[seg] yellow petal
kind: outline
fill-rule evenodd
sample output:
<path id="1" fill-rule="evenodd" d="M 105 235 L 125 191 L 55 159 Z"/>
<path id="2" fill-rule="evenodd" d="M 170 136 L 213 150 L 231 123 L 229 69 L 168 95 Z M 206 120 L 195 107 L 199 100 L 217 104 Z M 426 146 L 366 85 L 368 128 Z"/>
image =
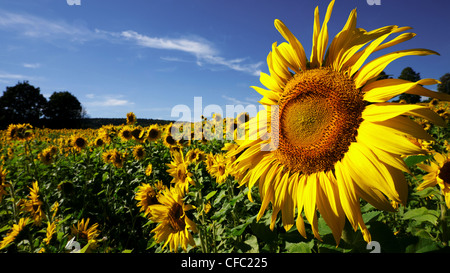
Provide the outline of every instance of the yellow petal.
<path id="1" fill-rule="evenodd" d="M 426 112 L 432 111 L 426 106 L 411 104 L 387 103 L 377 103 L 366 106 L 362 114 L 363 119 L 372 122 L 384 121 L 401 115 L 420 115 L 422 116 L 427 115 L 431 120 L 435 121 L 440 124 L 443 122 L 436 121 L 433 117 L 435 115 Z"/>
<path id="2" fill-rule="evenodd" d="M 375 147 L 379 149 L 383 150 L 389 153 L 400 155 L 410 155 L 419 154 L 423 151 L 419 147 L 410 142 L 406 137 L 400 136 L 394 133 L 393 131 L 369 122 L 362 122 L 358 131 L 357 141 L 363 143 L 368 147 Z"/>
<path id="3" fill-rule="evenodd" d="M 290 31 L 284 24 L 283 22 L 277 19 L 274 23 L 276 28 L 284 38 L 288 41 L 292 48 L 295 53 L 295 58 L 293 55 L 293 59 L 296 64 L 296 67 L 301 69 L 303 71 L 307 70 L 306 69 L 306 57 L 304 49 L 302 45 L 298 40 Z"/>
<path id="4" fill-rule="evenodd" d="M 326 50 L 328 43 L 328 29 L 327 25 L 331 16 L 332 10 L 335 2 L 334 0 L 329 3 L 322 27 L 319 34 L 317 42 L 318 42 L 317 47 L 317 57 L 316 57 L 318 64 L 319 67 L 322 66 L 322 62 L 323 62 Z"/>
<path id="5" fill-rule="evenodd" d="M 423 139 L 429 141 L 434 140 L 423 128 L 423 127 L 409 118 L 404 116 L 399 116 L 383 121 L 377 122 L 373 122 L 378 125 L 383 126 L 392 130 L 399 134 L 406 135 L 419 139 Z"/>
<path id="6" fill-rule="evenodd" d="M 408 49 L 410 50 L 405 50 L 393 52 L 380 57 L 370 62 L 361 68 L 354 77 L 355 84 L 357 89 L 362 87 L 367 81 L 379 75 L 386 67 L 389 63 L 401 57 L 412 55 L 424 56 L 434 54 L 440 55 L 436 52 L 431 50 L 423 49 Z"/>
<path id="7" fill-rule="evenodd" d="M 339 194 L 341 202 L 342 207 L 352 227 L 356 230 L 358 226 L 358 222 L 362 221 L 362 217 L 360 209 L 359 196 L 356 195 L 356 190 L 355 185 L 349 173 L 346 161 L 347 161 L 345 156 L 341 161 L 338 161 L 335 165 L 335 169 L 336 179 L 339 190 Z"/>
<path id="8" fill-rule="evenodd" d="M 422 85 L 431 85 L 438 84 L 439 81 L 432 79 L 425 79 L 414 82 L 398 79 L 385 79 L 372 82 L 363 87 L 364 95 L 364 100 L 371 102 L 385 102 L 398 95 L 405 93 L 436 98 L 442 100 L 450 100 L 450 95 L 444 93 L 436 92 L 430 90 L 423 87 Z"/>
<path id="9" fill-rule="evenodd" d="M 260 75 L 260 82 L 266 87 L 270 90 L 282 93 L 283 91 L 283 90 L 280 86 L 277 82 L 275 82 L 277 81 L 267 74 L 263 72 L 261 72 Z"/>
<path id="10" fill-rule="evenodd" d="M 313 172 L 307 179 L 306 185 L 303 194 L 305 215 L 308 220 L 311 224 L 314 235 L 317 239 L 322 240 L 318 232 L 318 224 L 316 210 L 317 187 L 317 174 Z"/>
<path id="11" fill-rule="evenodd" d="M 360 68 L 366 60 L 376 49 L 392 32 L 392 31 L 376 39 L 359 54 L 357 54 L 361 56 L 358 56 L 357 60 L 351 59 L 350 60 L 351 64 L 345 63 L 350 66 L 350 71 L 349 75 L 352 75 L 356 73 Z M 393 28 L 394 31 L 397 28 Z"/>
<path id="12" fill-rule="evenodd" d="M 318 40 L 320 29 L 320 22 L 318 5 L 315 9 L 314 15 L 313 34 L 312 45 L 312 49 L 310 57 L 310 66 L 311 68 L 315 68 L 319 66 L 318 63 L 317 54 Z"/>
<path id="13" fill-rule="evenodd" d="M 340 214 L 344 212 L 343 211 L 339 199 L 339 195 L 337 187 L 335 181 L 331 181 L 325 173 L 322 172 L 318 174 L 318 181 L 320 186 L 317 189 L 318 196 L 317 201 L 318 210 L 322 216 L 329 227 L 331 228 L 336 244 L 339 244 L 340 239 L 345 222 L 345 218 Z"/>
<path id="14" fill-rule="evenodd" d="M 339 71 L 341 60 L 340 56 L 346 51 L 347 47 L 343 46 L 349 41 L 351 36 L 353 35 L 356 28 L 356 9 L 351 11 L 351 12 L 345 25 L 341 31 L 334 37 L 327 52 L 326 61 L 326 65 L 332 66 L 334 70 Z"/>
<path id="15" fill-rule="evenodd" d="M 348 161 L 351 165 L 349 171 L 357 185 L 360 187 L 362 195 L 366 194 L 373 200 L 367 200 L 379 209 L 388 210 L 392 210 L 390 203 L 382 194 L 379 194 L 378 189 L 392 200 L 400 201 L 399 195 L 395 188 L 391 175 L 386 167 L 378 159 L 373 153 L 372 151 L 365 146 L 358 143 L 352 143 L 347 154 Z M 373 203 L 370 201 L 376 201 Z"/>
<path id="16" fill-rule="evenodd" d="M 292 77 L 291 74 L 288 69 L 289 65 L 289 63 L 280 52 L 278 49 L 277 43 L 276 42 L 272 44 L 273 62 L 274 70 L 277 74 L 283 80 L 284 84 Z"/>

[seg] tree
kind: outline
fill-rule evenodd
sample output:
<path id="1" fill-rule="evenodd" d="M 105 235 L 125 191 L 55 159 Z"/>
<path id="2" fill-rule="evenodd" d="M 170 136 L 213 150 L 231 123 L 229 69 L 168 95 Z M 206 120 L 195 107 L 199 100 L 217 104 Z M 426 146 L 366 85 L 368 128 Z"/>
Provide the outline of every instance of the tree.
<path id="1" fill-rule="evenodd" d="M 55 127 L 64 128 L 77 126 L 77 122 L 82 118 L 83 114 L 83 110 L 81 104 L 76 97 L 66 90 L 61 92 L 55 92 L 51 95 L 47 104 L 44 110 L 45 116 L 51 120 L 51 127 Z"/>
<path id="2" fill-rule="evenodd" d="M 445 94 L 450 94 L 450 73 L 446 73 L 440 78 L 441 84 L 438 84 L 437 89 L 438 92 L 447 93 Z"/>
<path id="3" fill-rule="evenodd" d="M 30 85 L 28 81 L 18 82 L 14 87 L 6 87 L 6 90 L 0 98 L 0 121 L 1 125 L 6 126 L 12 123 L 28 123 L 35 125 L 43 115 L 43 110 L 47 102 L 44 96 L 40 93 L 40 89 Z"/>
<path id="4" fill-rule="evenodd" d="M 415 72 L 411 67 L 407 67 L 402 70 L 402 71 L 399 77 L 397 78 L 400 79 L 407 80 L 413 82 L 419 81 L 421 79 L 420 74 L 420 73 Z M 405 93 L 400 95 L 400 100 L 404 100 L 408 103 L 417 103 L 421 101 L 421 97 L 419 95 L 407 94 L 406 95 Z"/>
<path id="5" fill-rule="evenodd" d="M 386 71 L 382 71 L 379 75 L 377 79 L 376 78 L 377 82 L 379 80 L 387 79 L 391 79 L 393 78 L 389 75 L 384 72 Z"/>

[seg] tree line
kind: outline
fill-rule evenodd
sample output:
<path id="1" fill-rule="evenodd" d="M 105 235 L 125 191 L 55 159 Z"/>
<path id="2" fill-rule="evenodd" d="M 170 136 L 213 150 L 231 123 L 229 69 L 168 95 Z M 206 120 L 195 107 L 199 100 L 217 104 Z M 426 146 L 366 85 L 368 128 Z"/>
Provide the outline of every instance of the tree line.
<path id="1" fill-rule="evenodd" d="M 7 87 L 0 99 L 0 128 L 5 129 L 10 123 L 29 123 L 34 126 L 53 128 L 78 128 L 80 125 L 80 120 L 87 116 L 80 102 L 74 95 L 67 91 L 55 92 L 50 96 L 48 100 L 40 93 L 40 88 L 32 85 L 27 81 L 19 82 L 14 86 Z"/>

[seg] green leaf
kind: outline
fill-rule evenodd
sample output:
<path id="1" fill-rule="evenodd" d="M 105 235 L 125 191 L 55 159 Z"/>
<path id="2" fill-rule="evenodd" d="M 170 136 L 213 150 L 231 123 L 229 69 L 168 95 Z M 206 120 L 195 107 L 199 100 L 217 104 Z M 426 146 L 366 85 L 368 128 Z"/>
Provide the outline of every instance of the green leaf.
<path id="1" fill-rule="evenodd" d="M 408 167 L 409 168 L 430 158 L 430 156 L 421 155 L 417 155 L 415 156 L 409 156 L 404 159 L 404 161 Z"/>
<path id="2" fill-rule="evenodd" d="M 82 248 L 78 253 L 85 253 L 88 249 L 90 245 L 90 242 L 88 242 L 87 245 Z"/>
<path id="3" fill-rule="evenodd" d="M 232 229 L 231 230 L 231 234 L 234 236 L 239 236 L 243 233 L 246 228 L 250 223 L 244 223 L 246 224 L 242 224 L 237 226 Z"/>
<path id="4" fill-rule="evenodd" d="M 257 237 L 253 235 L 251 235 L 251 237 L 244 242 L 252 248 L 246 253 L 259 253 L 259 247 Z"/>
<path id="5" fill-rule="evenodd" d="M 412 219 L 418 222 L 419 223 L 426 221 L 428 221 L 429 222 L 436 226 L 439 215 L 439 212 L 433 210 L 429 210 L 424 207 L 420 207 L 420 208 L 413 209 L 408 211 L 404 213 L 403 218 L 404 220 Z"/>
<path id="6" fill-rule="evenodd" d="M 213 220 L 217 220 L 221 218 L 229 212 L 231 208 L 230 204 L 226 203 L 226 204 L 210 218 Z"/>
<path id="7" fill-rule="evenodd" d="M 277 240 L 277 232 L 275 231 L 270 230 L 269 226 L 268 226 L 263 223 L 252 223 L 250 226 L 251 229 L 256 236 L 260 239 L 267 243 L 272 244 Z"/>
<path id="8" fill-rule="evenodd" d="M 314 242 L 313 240 L 309 242 L 290 243 L 286 243 L 286 249 L 288 253 L 312 253 L 312 249 L 314 246 Z"/>
<path id="9" fill-rule="evenodd" d="M 421 238 L 419 238 L 417 243 L 409 245 L 406 249 L 405 253 L 423 253 L 428 252 L 435 251 L 440 249 L 439 245 L 435 242 L 429 239 Z"/>
<path id="10" fill-rule="evenodd" d="M 371 220 L 375 218 L 376 217 L 381 214 L 381 211 L 369 211 L 371 212 L 364 213 L 362 216 L 364 222 L 367 223 Z"/>
<path id="11" fill-rule="evenodd" d="M 206 195 L 205 199 L 206 201 L 213 197 L 217 192 L 218 191 L 214 191 L 210 192 L 210 193 Z"/>

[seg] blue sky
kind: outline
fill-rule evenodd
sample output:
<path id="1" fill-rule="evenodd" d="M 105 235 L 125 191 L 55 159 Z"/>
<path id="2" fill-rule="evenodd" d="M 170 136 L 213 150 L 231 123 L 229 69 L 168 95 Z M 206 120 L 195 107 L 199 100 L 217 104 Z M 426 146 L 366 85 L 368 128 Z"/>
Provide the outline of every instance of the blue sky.
<path id="1" fill-rule="evenodd" d="M 314 8 L 318 5 L 322 20 L 329 1 L 309 0 L 132 0 L 81 0 L 81 5 L 68 5 L 66 0 L 1 0 L 0 5 L 0 92 L 24 79 L 41 89 L 41 93 L 48 97 L 55 91 L 69 91 L 77 97 L 91 117 L 124 117 L 129 112 L 134 112 L 138 118 L 179 119 L 170 113 L 174 106 L 181 104 L 193 107 L 195 97 L 202 97 L 202 105 L 217 104 L 225 110 L 225 105 L 236 104 L 255 104 L 262 97 L 248 86 L 262 86 L 259 81 L 259 72 L 268 72 L 266 58 L 273 42 L 285 41 L 273 25 L 274 19 L 281 19 L 301 41 L 309 57 L 311 46 Z M 414 39 L 379 53 L 412 48 L 427 48 L 439 52 L 441 56 L 415 56 L 398 59 L 387 67 L 386 72 L 396 78 L 404 67 L 410 66 L 424 78 L 438 78 L 450 71 L 449 0 L 381 0 L 381 5 L 369 5 L 366 0 L 337 0 L 329 24 L 330 41 L 342 28 L 351 10 L 357 7 L 358 15 L 357 26 L 369 30 L 388 25 L 411 26 L 417 35 Z M 429 86 L 433 91 L 437 86 Z"/>

